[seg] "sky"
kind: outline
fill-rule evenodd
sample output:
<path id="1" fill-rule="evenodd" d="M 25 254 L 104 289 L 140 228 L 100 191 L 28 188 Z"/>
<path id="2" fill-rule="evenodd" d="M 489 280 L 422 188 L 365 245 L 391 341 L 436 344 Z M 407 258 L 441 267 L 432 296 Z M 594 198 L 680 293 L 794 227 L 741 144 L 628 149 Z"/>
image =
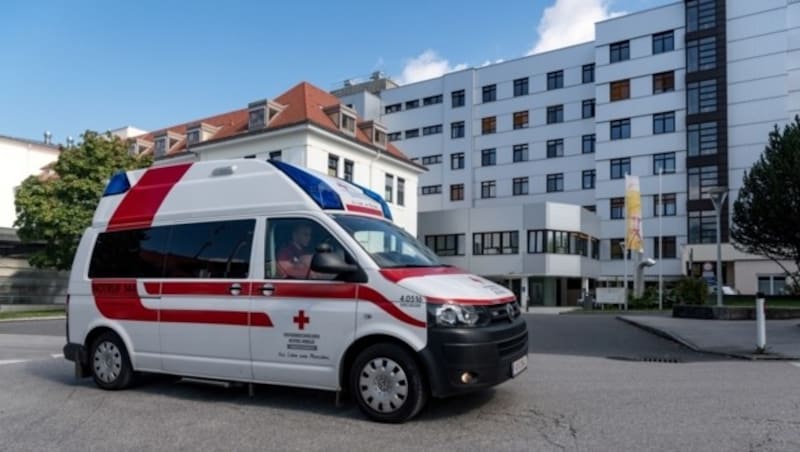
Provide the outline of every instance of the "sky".
<path id="1" fill-rule="evenodd" d="M 308 0 L 303 2 L 226 0 L 102 2 L 98 0 L 52 1 L 10 0 L 3 2 L 3 22 L 0 28 L 0 135 L 40 140 L 45 130 L 51 131 L 54 143 L 65 143 L 68 135 L 76 138 L 86 130 L 104 131 L 129 125 L 150 131 L 245 107 L 249 101 L 275 97 L 303 80 L 329 91 L 341 86 L 345 79 L 365 79 L 376 69 L 402 83 L 410 83 L 468 67 L 475 67 L 594 39 L 593 22 L 617 15 L 672 3 L 677 0 L 505 0 L 496 2 L 407 0 L 401 2 Z"/>

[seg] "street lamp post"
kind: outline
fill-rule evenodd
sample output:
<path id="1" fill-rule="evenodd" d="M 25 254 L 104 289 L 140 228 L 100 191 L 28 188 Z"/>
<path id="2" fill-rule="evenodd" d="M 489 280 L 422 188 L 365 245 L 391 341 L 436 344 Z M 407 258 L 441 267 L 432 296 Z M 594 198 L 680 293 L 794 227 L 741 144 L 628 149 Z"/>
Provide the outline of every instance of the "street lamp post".
<path id="1" fill-rule="evenodd" d="M 664 210 L 662 188 L 662 184 L 663 166 L 659 168 L 659 185 L 658 206 L 659 228 L 658 256 L 659 262 L 658 261 L 659 269 L 658 277 L 659 295 L 659 311 L 663 310 L 663 240 L 662 219 L 664 214 Z"/>
<path id="2" fill-rule="evenodd" d="M 722 287 L 721 249 L 721 213 L 723 205 L 727 197 L 728 191 L 726 187 L 717 187 L 707 190 L 706 192 L 710 197 L 714 207 L 716 216 L 716 232 L 717 252 L 716 275 L 716 284 L 717 306 L 719 307 L 723 306 Z"/>

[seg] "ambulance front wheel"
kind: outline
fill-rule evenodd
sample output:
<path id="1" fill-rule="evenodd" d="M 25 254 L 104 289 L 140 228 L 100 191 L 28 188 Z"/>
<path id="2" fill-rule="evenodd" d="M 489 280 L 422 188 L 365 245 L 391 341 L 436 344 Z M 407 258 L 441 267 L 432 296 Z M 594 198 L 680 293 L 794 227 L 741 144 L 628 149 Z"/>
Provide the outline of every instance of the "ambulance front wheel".
<path id="1" fill-rule="evenodd" d="M 133 379 L 133 371 L 127 351 L 122 340 L 114 332 L 105 332 L 98 337 L 91 346 L 89 359 L 93 378 L 98 387 L 108 390 L 117 390 L 124 389 L 130 385 Z"/>
<path id="2" fill-rule="evenodd" d="M 400 423 L 413 418 L 423 407 L 427 399 L 427 394 L 421 368 L 410 353 L 398 345 L 385 343 L 369 346 L 358 355 L 350 372 L 351 391 L 362 411 L 369 417 L 379 422 Z"/>

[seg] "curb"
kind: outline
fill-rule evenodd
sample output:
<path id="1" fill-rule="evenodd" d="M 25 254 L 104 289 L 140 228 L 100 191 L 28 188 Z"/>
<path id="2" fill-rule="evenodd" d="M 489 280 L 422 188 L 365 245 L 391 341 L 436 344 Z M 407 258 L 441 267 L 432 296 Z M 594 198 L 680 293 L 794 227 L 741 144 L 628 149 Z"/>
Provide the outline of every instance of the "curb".
<path id="1" fill-rule="evenodd" d="M 29 317 L 25 317 L 6 319 L 0 319 L 0 323 L 18 322 L 22 322 L 42 320 L 65 320 L 67 316 L 63 315 L 59 315 L 57 316 L 49 316 Z"/>
<path id="2" fill-rule="evenodd" d="M 617 319 L 626 323 L 663 338 L 677 343 L 696 352 L 714 355 L 753 361 L 796 361 L 798 357 L 791 357 L 766 353 L 761 355 L 755 354 L 735 353 L 704 349 L 685 339 L 676 334 L 644 324 L 635 321 L 629 318 L 625 318 L 617 315 Z"/>

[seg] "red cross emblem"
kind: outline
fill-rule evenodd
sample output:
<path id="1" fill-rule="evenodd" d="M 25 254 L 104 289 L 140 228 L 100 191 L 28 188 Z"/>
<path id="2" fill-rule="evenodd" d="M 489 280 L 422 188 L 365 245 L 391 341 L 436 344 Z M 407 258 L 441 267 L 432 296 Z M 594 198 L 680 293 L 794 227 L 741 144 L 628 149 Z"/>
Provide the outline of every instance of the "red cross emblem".
<path id="1" fill-rule="evenodd" d="M 310 323 L 310 318 L 306 316 L 304 310 L 299 310 L 298 315 L 293 317 L 293 322 L 297 324 L 299 329 L 303 330 L 305 325 Z"/>

